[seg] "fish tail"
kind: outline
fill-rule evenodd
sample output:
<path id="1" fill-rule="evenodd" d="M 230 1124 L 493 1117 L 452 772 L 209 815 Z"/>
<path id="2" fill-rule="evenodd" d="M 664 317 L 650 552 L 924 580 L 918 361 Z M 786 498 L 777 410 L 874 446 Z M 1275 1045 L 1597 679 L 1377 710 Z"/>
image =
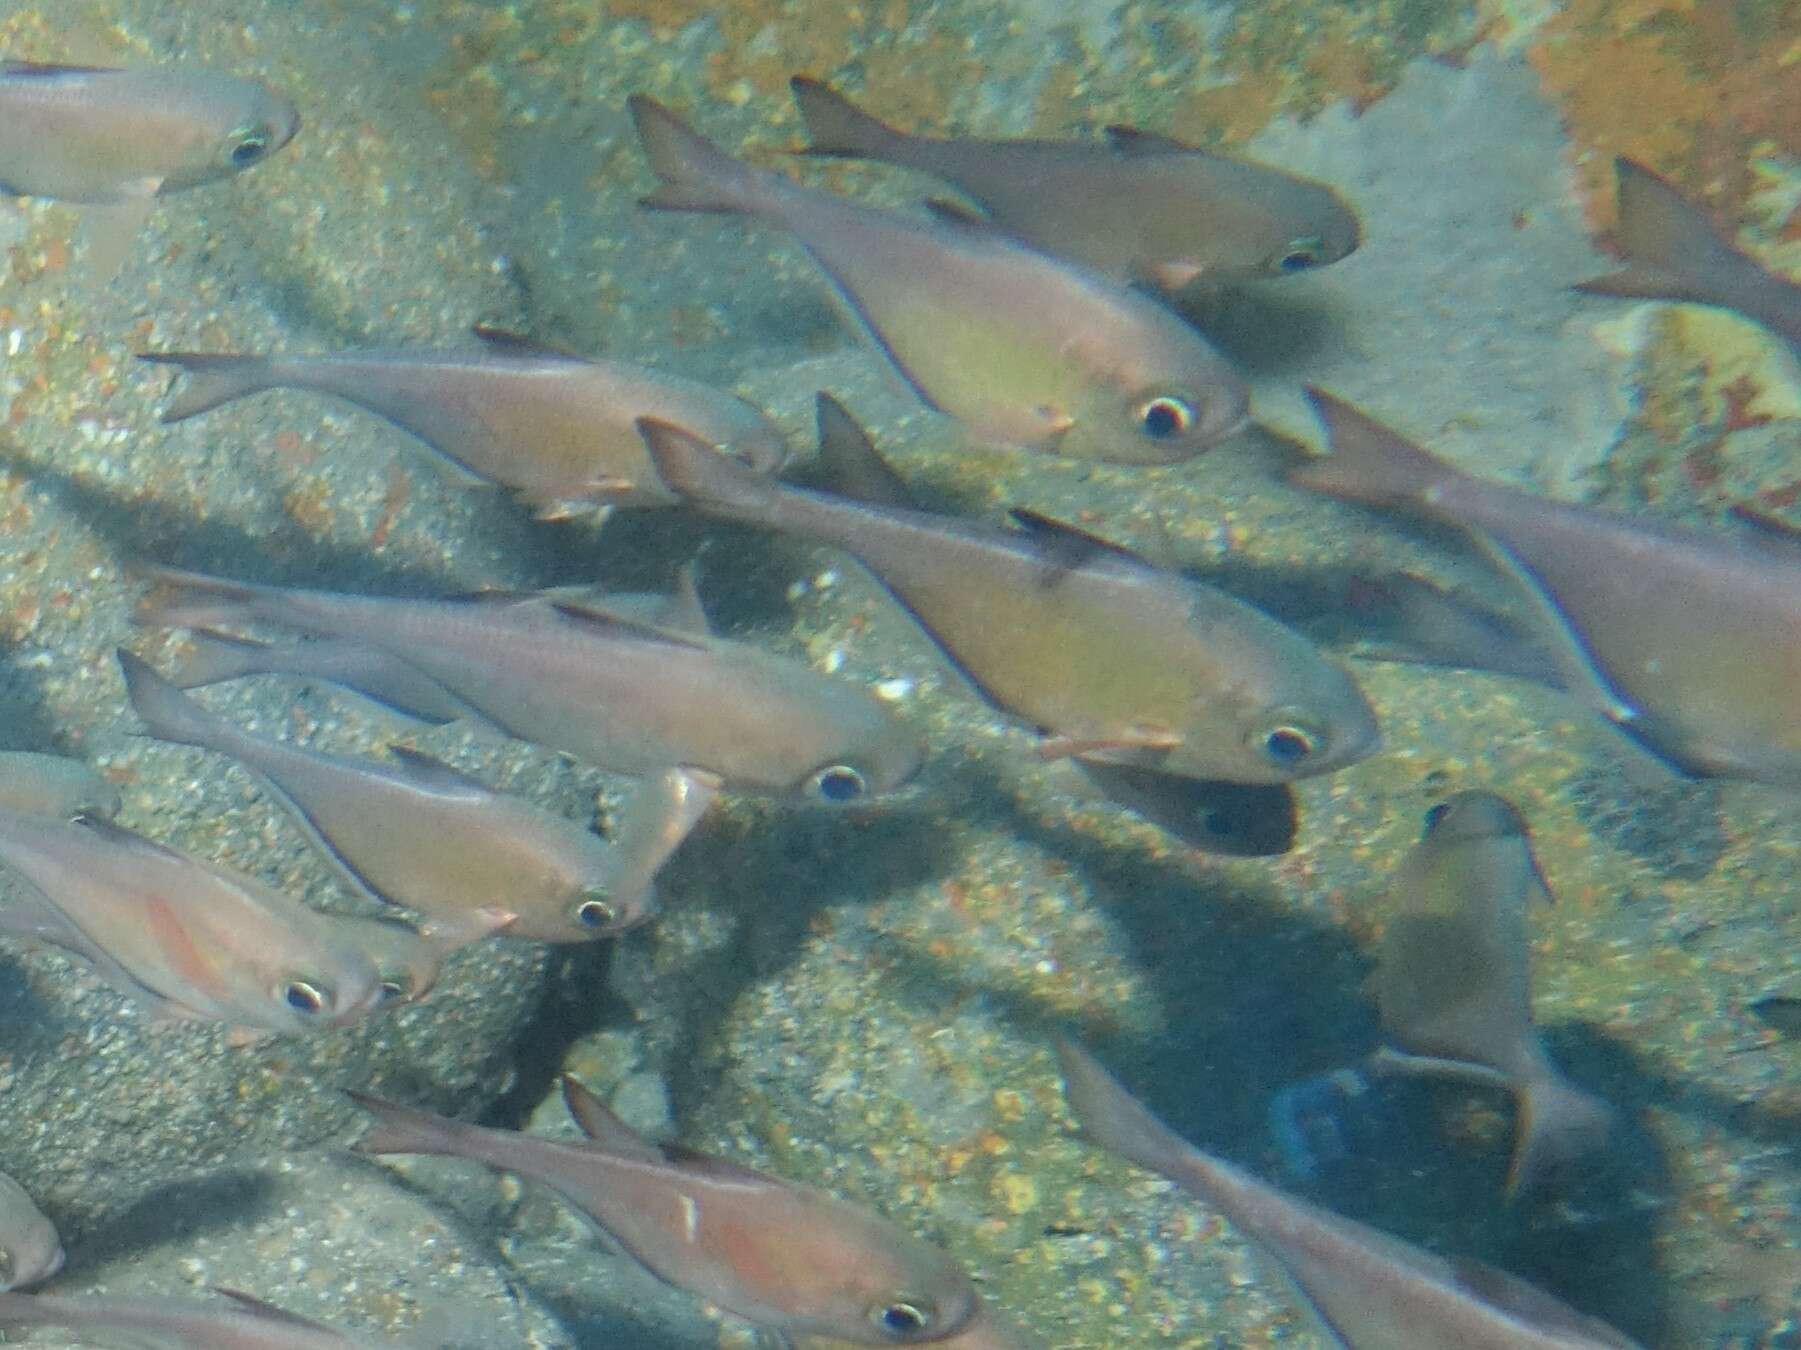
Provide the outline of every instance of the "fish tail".
<path id="1" fill-rule="evenodd" d="M 165 423 L 180 422 L 242 397 L 274 387 L 279 383 L 277 368 L 269 358 L 261 356 L 175 352 L 139 353 L 139 359 L 149 363 L 173 366 L 189 377 L 187 384 L 162 413 L 161 420 Z"/>
<path id="2" fill-rule="evenodd" d="M 1063 1074 L 1066 1100 L 1083 1129 L 1103 1148 L 1150 1170 L 1167 1174 L 1189 1147 L 1085 1050 L 1070 1041 L 1059 1041 L 1056 1048 Z"/>
<path id="3" fill-rule="evenodd" d="M 272 659 L 276 649 L 269 643 L 234 636 L 206 628 L 193 629 L 189 636 L 190 648 L 167 681 L 178 689 L 193 689 L 259 674 L 275 673 L 280 663 Z"/>
<path id="4" fill-rule="evenodd" d="M 1738 272 L 1741 261 L 1715 230 L 1705 214 L 1666 180 L 1634 161 L 1619 156 L 1615 162 L 1618 187 L 1618 216 L 1612 239 L 1627 263 L 1621 270 L 1578 283 L 1575 289 L 1594 294 L 1726 305 L 1733 298 L 1722 293 L 1721 278 Z"/>
<path id="5" fill-rule="evenodd" d="M 902 156 L 912 138 L 863 110 L 823 82 L 804 76 L 796 76 L 790 79 L 790 88 L 807 130 L 810 142 L 805 153 L 811 156 L 861 158 L 894 162 Z"/>
<path id="6" fill-rule="evenodd" d="M 1311 386 L 1306 393 L 1327 430 L 1331 454 L 1312 458 L 1288 472 L 1289 483 L 1331 496 L 1375 506 L 1408 506 L 1424 500 L 1433 490 L 1463 477 L 1460 472 L 1348 403 Z"/>
<path id="7" fill-rule="evenodd" d="M 1612 1127 L 1615 1115 L 1611 1105 L 1550 1072 L 1526 1081 L 1518 1095 L 1515 1147 L 1506 1181 L 1506 1193 L 1509 1199 L 1530 1191 L 1570 1163 L 1600 1149 Z"/>
<path id="8" fill-rule="evenodd" d="M 709 212 L 755 212 L 768 196 L 767 174 L 728 155 L 655 100 L 643 95 L 633 95 L 628 104 L 649 164 L 662 183 L 640 203 L 652 209 Z"/>
<path id="9" fill-rule="evenodd" d="M 764 520 L 772 510 L 779 488 L 770 479 L 715 451 L 711 446 L 676 425 L 642 417 L 636 424 L 659 478 L 670 491 L 692 506 L 714 516 L 755 522 Z"/>
<path id="10" fill-rule="evenodd" d="M 134 610 L 133 621 L 142 626 L 200 628 L 249 622 L 264 616 L 263 610 L 275 608 L 266 602 L 281 595 L 278 590 L 160 566 L 138 568 L 139 575 L 151 585 Z"/>
<path id="11" fill-rule="evenodd" d="M 357 1090 L 347 1090 L 346 1095 L 375 1118 L 375 1123 L 352 1147 L 355 1152 L 373 1156 L 392 1154 L 428 1154 L 446 1156 L 475 1156 L 466 1143 L 466 1133 L 471 1127 L 428 1111 L 388 1101 Z"/>
<path id="12" fill-rule="evenodd" d="M 129 700 L 149 733 L 156 739 L 172 743 L 210 747 L 219 741 L 220 722 L 216 718 L 155 671 L 146 661 L 122 647 L 116 653 L 124 677 Z"/>

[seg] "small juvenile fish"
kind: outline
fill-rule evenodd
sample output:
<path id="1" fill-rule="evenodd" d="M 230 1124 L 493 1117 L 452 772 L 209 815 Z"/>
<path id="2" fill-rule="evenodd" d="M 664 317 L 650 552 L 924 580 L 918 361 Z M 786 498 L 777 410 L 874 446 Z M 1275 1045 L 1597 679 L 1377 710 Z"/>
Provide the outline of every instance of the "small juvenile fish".
<path id="1" fill-rule="evenodd" d="M 236 174 L 257 164 L 287 144 L 300 128 L 294 104 L 262 83 L 193 67 L 108 69 L 0 61 L 0 192 L 89 204 L 113 204 L 165 195 Z"/>
<path id="2" fill-rule="evenodd" d="M 58 1234 L 49 1219 L 43 1215 L 24 1188 L 10 1176 L 0 1173 L 0 1291 L 22 1288 L 42 1283 L 57 1274 L 64 1264 L 65 1256 Z"/>
<path id="3" fill-rule="evenodd" d="M 924 403 L 957 419 L 979 440 L 1081 458 L 1135 464 L 1166 464 L 1190 458 L 1235 434 L 1247 422 L 1248 394 L 1242 381 L 1198 333 L 1160 304 L 1083 267 L 1051 259 L 985 222 L 922 219 L 886 212 L 810 189 L 727 156 L 654 100 L 637 95 L 629 102 L 648 160 L 663 185 L 642 203 L 655 209 L 741 213 L 790 230 L 825 275 L 854 326 Z"/>
<path id="4" fill-rule="evenodd" d="M 564 1101 L 588 1141 L 563 1143 L 452 1120 L 355 1092 L 349 1095 L 377 1119 L 355 1148 L 364 1154 L 422 1153 L 458 1157 L 520 1174 L 547 1186 L 659 1278 L 747 1321 L 790 1338 L 831 1337 L 854 1344 L 891 1346 L 940 1343 L 978 1318 L 982 1305 L 969 1281 L 946 1254 L 874 1214 L 828 1195 L 688 1150 L 663 1147 L 635 1133 L 588 1091 L 565 1076 Z"/>
<path id="5" fill-rule="evenodd" d="M 1309 391 L 1316 410 L 1327 427 L 1333 453 L 1307 461 L 1289 476 L 1299 486 L 1367 505 L 1405 511 L 1464 529 L 1533 604 L 1536 621 L 1565 685 L 1654 753 L 1686 773 L 1801 787 L 1801 703 L 1795 699 L 1795 672 L 1801 668 L 1801 544 L 1769 537 L 1732 537 L 1546 499 L 1475 478 L 1430 454 L 1351 406 L 1318 390 Z"/>
<path id="6" fill-rule="evenodd" d="M 478 934 L 459 934 L 454 940 L 441 932 L 421 930 L 398 920 L 328 912 L 324 918 L 367 955 L 379 973 L 379 1008 L 422 1000 L 437 983 L 444 959 L 457 947 Z M 495 914 L 491 931 L 503 928 L 511 916 Z"/>
<path id="7" fill-rule="evenodd" d="M 1342 767 L 1368 754 L 1378 741 L 1374 715 L 1354 681 L 1298 634 L 1224 593 L 1146 563 L 1111 544 L 1044 517 L 1016 512 L 1019 531 L 796 487 L 753 475 L 714 455 L 677 428 L 643 424 L 652 458 L 667 485 L 707 514 L 799 534 L 847 550 L 865 565 L 991 703 L 1042 731 L 1045 757 L 1074 756 L 1185 777 L 1274 785 Z M 822 395 L 820 406 L 821 460 L 836 479 L 890 500 L 900 492 L 866 437 L 839 405 Z"/>
<path id="8" fill-rule="evenodd" d="M 227 1301 L 213 1303 L 157 1297 L 113 1297 L 73 1298 L 48 1295 L 0 1294 L 0 1327 L 60 1326 L 78 1334 L 129 1338 L 129 1345 L 154 1350 L 371 1350 L 382 1343 L 360 1333 L 354 1338 L 323 1324 L 282 1310 L 242 1292 L 221 1288 L 213 1290 Z"/>
<path id="9" fill-rule="evenodd" d="M 1389 923 L 1379 946 L 1373 984 L 1385 1037 L 1395 1049 L 1377 1057 L 1380 1071 L 1500 1080 L 1517 1098 L 1516 1140 L 1507 1180 L 1509 1196 L 1531 1188 L 1553 1171 L 1603 1146 L 1613 1121 L 1611 1107 L 1567 1081 L 1547 1056 L 1531 1018 L 1527 910 L 1533 899 L 1551 900 L 1532 853 L 1526 825 L 1510 802 L 1489 792 L 1460 792 L 1428 813 L 1423 838 L 1403 863 L 1394 883 L 1402 911 Z"/>
<path id="10" fill-rule="evenodd" d="M 420 671 L 503 731 L 616 772 L 644 776 L 677 767 L 701 771 L 738 790 L 799 795 L 831 804 L 894 791 L 912 777 L 924 757 L 921 743 L 867 690 L 758 649 L 693 628 L 672 628 L 611 609 L 603 597 L 571 593 L 485 593 L 444 600 L 414 600 L 256 586 L 167 569 L 151 569 L 152 591 L 139 606 L 139 622 L 184 627 L 267 623 L 378 648 Z M 758 477 L 722 455 L 718 462 Z"/>
<path id="11" fill-rule="evenodd" d="M 787 446 L 778 428 L 749 402 L 692 380 L 623 362 L 583 358 L 478 326 L 486 349 L 473 353 L 368 350 L 318 356 L 146 353 L 140 359 L 175 366 L 191 378 L 184 394 L 167 408 L 162 421 L 177 422 L 264 389 L 291 388 L 333 395 L 371 412 L 421 440 L 460 482 L 510 488 L 542 518 L 562 518 L 610 507 L 668 506 L 674 502 L 650 470 L 633 422 L 643 415 L 671 421 L 761 473 L 774 473 L 787 461 Z"/>
<path id="12" fill-rule="evenodd" d="M 1732 309 L 1755 321 L 1801 351 L 1801 286 L 1775 273 L 1741 251 L 1715 227 L 1704 212 L 1651 170 L 1622 156 L 1615 159 L 1618 188 L 1618 221 L 1613 238 L 1627 265 L 1618 271 L 1580 283 L 1577 289 L 1596 294 L 1687 302 Z"/>
<path id="13" fill-rule="evenodd" d="M 1253 162 L 1197 149 L 1169 138 L 1121 126 L 1108 127 L 1106 142 L 945 138 L 906 134 L 859 109 L 823 83 L 799 75 L 789 82 L 812 142 L 807 154 L 872 159 L 936 175 L 977 201 L 995 224 L 1042 252 L 1082 263 L 1122 283 L 1144 281 L 1174 291 L 1196 280 L 1279 276 L 1328 264 L 1351 254 L 1361 239 L 1358 218 L 1329 187 Z"/>
<path id="14" fill-rule="evenodd" d="M 442 762 L 404 746 L 391 746 L 392 765 L 328 755 L 242 731 L 181 693 L 131 652 L 118 651 L 131 703 L 153 737 L 229 755 L 262 777 L 308 838 L 353 889 L 372 900 L 429 914 L 434 930 L 454 946 L 504 927 L 513 936 L 556 942 L 576 942 L 611 936 L 643 920 L 653 899 L 648 877 L 585 826 L 493 789 Z"/>
<path id="15" fill-rule="evenodd" d="M 119 790 L 85 762 L 61 756 L 27 751 L 0 751 L 0 807 L 27 814 L 50 816 L 66 820 L 84 816 L 112 819 L 122 807 Z"/>
<path id="16" fill-rule="evenodd" d="M 1635 1344 L 1612 1328 L 1507 1273 L 1468 1259 L 1449 1259 L 1286 1194 L 1224 1160 L 1188 1145 L 1084 1051 L 1066 1042 L 1058 1047 L 1070 1108 L 1088 1134 L 1104 1148 L 1175 1183 L 1218 1212 L 1279 1267 L 1330 1345 L 1359 1350 L 1631 1350 Z"/>
<path id="17" fill-rule="evenodd" d="M 325 916 L 244 875 L 210 864 L 101 820 L 70 822 L 0 810 L 0 863 L 30 884 L 30 893 L 0 908 L 0 932 L 62 947 L 87 962 L 120 993 L 143 1003 L 158 1017 L 215 1021 L 272 1032 L 311 1031 L 352 1020 L 368 1012 L 381 997 L 379 972 L 360 946 Z"/>
<path id="18" fill-rule="evenodd" d="M 257 675 L 290 675 L 327 682 L 360 695 L 402 715 L 436 726 L 463 719 L 481 720 L 478 713 L 414 667 L 380 649 L 346 641 L 318 638 L 278 645 L 201 628 L 188 633 L 188 647 L 170 681 L 180 689 L 191 689 Z"/>

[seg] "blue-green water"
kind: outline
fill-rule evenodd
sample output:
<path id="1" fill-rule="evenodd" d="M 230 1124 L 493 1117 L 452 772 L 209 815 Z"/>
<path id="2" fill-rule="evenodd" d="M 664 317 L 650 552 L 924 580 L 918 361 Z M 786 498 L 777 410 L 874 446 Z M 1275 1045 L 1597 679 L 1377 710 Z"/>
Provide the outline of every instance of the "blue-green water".
<path id="1" fill-rule="evenodd" d="M 1608 154 L 1634 152 L 1712 202 L 1774 268 L 1801 262 L 1783 228 L 1801 190 L 1782 88 L 1663 142 L 1664 113 L 1626 80 L 1610 104 L 1591 68 L 1641 69 L 1640 30 L 1687 20 L 1611 7 L 970 4 L 908 0 L 863 5 L 307 0 L 0 0 L 0 58 L 115 65 L 199 64 L 268 81 L 300 108 L 301 133 L 252 172 L 159 200 L 114 274 L 89 267 L 93 221 L 69 204 L 0 196 L 1 745 L 83 758 L 121 789 L 121 823 L 329 910 L 367 912 L 260 785 L 222 758 L 145 739 L 123 696 L 116 646 L 172 668 L 181 638 L 132 625 L 143 560 L 278 583 L 411 596 L 558 585 L 666 591 L 689 558 L 716 629 L 872 691 L 930 746 L 918 781 L 894 801 L 838 810 L 727 791 L 662 873 L 658 916 L 617 941 L 567 947 L 491 939 L 457 953 L 426 1000 L 322 1034 L 245 1043 L 226 1026 L 154 1022 L 72 959 L 18 942 L 0 946 L 0 1159 L 61 1230 L 68 1263 L 45 1293 L 184 1295 L 235 1287 L 380 1344 L 685 1347 L 756 1343 L 748 1326 L 655 1279 L 542 1189 L 458 1160 L 357 1158 L 351 1088 L 571 1141 L 556 1079 L 573 1073 L 636 1128 L 863 1204 L 945 1249 L 1022 1338 L 1053 1348 L 1319 1344 L 1282 1282 L 1209 1209 L 1086 1140 L 1062 1102 L 1053 1039 L 1080 1037 L 1182 1135 L 1317 1203 L 1432 1249 L 1502 1266 L 1652 1347 L 1796 1344 L 1795 1048 L 1752 1007 L 1793 987 L 1795 796 L 1773 787 L 1674 778 L 1569 696 L 1508 674 L 1386 660 L 1352 578 L 1408 571 L 1523 623 L 1517 592 L 1462 542 L 1287 488 L 1285 457 L 1322 442 L 1300 388 L 1323 385 L 1476 473 L 1550 496 L 1725 528 L 1734 502 L 1788 511 L 1801 380 L 1777 339 L 1716 311 L 1599 299 L 1569 287 L 1612 266 L 1592 236 Z M 670 509 L 553 521 L 445 476 L 412 437 L 340 401 L 277 391 L 164 427 L 168 380 L 135 353 L 467 346 L 475 322 L 709 382 L 767 409 L 809 467 L 815 393 L 840 397 L 931 510 L 994 522 L 1026 506 L 1232 588 L 1297 624 L 1345 661 L 1382 721 L 1382 748 L 1342 771 L 1297 781 L 1298 837 L 1279 858 L 1206 855 L 1093 795 L 1017 721 L 983 702 L 898 605 L 843 552 Z M 780 229 L 639 209 L 653 185 L 624 105 L 637 92 L 675 106 L 731 152 L 896 211 L 945 187 L 906 171 L 793 160 L 803 137 L 785 81 L 818 75 L 904 126 L 1093 139 L 1110 122 L 1168 131 L 1333 184 L 1364 223 L 1359 251 L 1310 275 L 1200 289 L 1182 311 L 1242 372 L 1260 427 L 1170 468 L 1097 464 L 981 445 L 914 396 L 837 316 L 807 255 Z M 1369 1055 L 1381 1033 L 1368 979 L 1425 811 L 1465 788 L 1496 790 L 1519 806 L 1558 904 L 1531 912 L 1532 1008 L 1552 1060 L 1619 1113 L 1609 1144 L 1547 1187 L 1508 1204 L 1509 1096 L 1459 1085 L 1385 1080 L 1308 1116 L 1314 1171 L 1272 1120 L 1288 1089 Z M 574 820 L 616 818 L 631 781 L 466 722 L 426 729 L 320 684 L 263 677 L 202 695 L 237 724 L 344 755 L 403 741 Z M 1734 61 L 1776 61 L 1801 32 L 1788 11 L 1734 28 Z M 1688 118 L 1701 55 L 1665 77 Z"/>

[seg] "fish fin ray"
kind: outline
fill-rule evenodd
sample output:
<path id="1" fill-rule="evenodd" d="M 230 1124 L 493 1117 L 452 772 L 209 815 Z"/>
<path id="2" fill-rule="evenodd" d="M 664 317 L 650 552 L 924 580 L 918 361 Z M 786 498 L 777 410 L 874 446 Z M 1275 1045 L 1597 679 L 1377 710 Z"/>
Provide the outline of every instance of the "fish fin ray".
<path id="1" fill-rule="evenodd" d="M 648 209 L 722 213 L 757 212 L 769 190 L 765 173 L 730 156 L 657 101 L 636 93 L 627 102 L 648 162 L 661 185 L 639 202 Z"/>
<path id="2" fill-rule="evenodd" d="M 667 1161 L 664 1149 L 629 1126 L 597 1095 L 571 1075 L 563 1074 L 559 1081 L 565 1107 L 583 1135 L 595 1145 L 617 1156 L 662 1164 Z"/>
<path id="3" fill-rule="evenodd" d="M 1010 520 L 1042 547 L 1047 557 L 1064 570 L 1075 570 L 1097 558 L 1106 557 L 1129 561 L 1140 566 L 1146 565 L 1143 559 L 1130 549 L 1068 523 L 1027 508 L 1012 508 L 1008 514 Z"/>
<path id="4" fill-rule="evenodd" d="M 551 603 L 550 609 L 564 619 L 614 636 L 629 637 L 694 650 L 705 650 L 705 643 L 697 640 L 692 634 L 678 632 L 609 610 L 601 601 L 558 600 Z"/>
<path id="5" fill-rule="evenodd" d="M 284 1309 L 246 1292 L 223 1286 L 209 1286 L 210 1291 L 227 1299 L 238 1308 L 271 1322 L 296 1328 L 324 1332 L 333 1330 L 327 1324 Z"/>
<path id="6" fill-rule="evenodd" d="M 810 142 L 803 153 L 814 156 L 891 160 L 894 155 L 903 151 L 909 136 L 864 110 L 826 83 L 797 74 L 789 82 L 791 92 L 806 129 Z"/>
<path id="7" fill-rule="evenodd" d="M 1102 130 L 1111 149 L 1125 158 L 1152 157 L 1173 154 L 1206 154 L 1193 146 L 1167 135 L 1123 124 L 1109 124 Z"/>
<path id="8" fill-rule="evenodd" d="M 490 800 L 495 796 L 494 790 L 475 776 L 457 768 L 434 756 L 404 744 L 394 743 L 387 747 L 388 754 L 407 771 L 408 776 L 420 785 L 439 795 Z"/>
<path id="9" fill-rule="evenodd" d="M 232 353 L 168 352 L 138 352 L 138 359 L 151 364 L 171 366 L 189 378 L 186 387 L 162 412 L 160 420 L 166 424 L 178 423 L 233 401 L 275 387 L 273 364 L 267 357 Z"/>
<path id="10" fill-rule="evenodd" d="M 831 490 L 861 502 L 914 510 L 919 508 L 905 482 L 880 455 L 866 431 L 837 399 L 822 390 L 815 399 L 819 458 Z"/>
<path id="11" fill-rule="evenodd" d="M 472 325 L 470 332 L 489 350 L 496 353 L 559 361 L 577 365 L 592 364 L 588 358 L 568 348 L 497 326 L 479 323 Z"/>

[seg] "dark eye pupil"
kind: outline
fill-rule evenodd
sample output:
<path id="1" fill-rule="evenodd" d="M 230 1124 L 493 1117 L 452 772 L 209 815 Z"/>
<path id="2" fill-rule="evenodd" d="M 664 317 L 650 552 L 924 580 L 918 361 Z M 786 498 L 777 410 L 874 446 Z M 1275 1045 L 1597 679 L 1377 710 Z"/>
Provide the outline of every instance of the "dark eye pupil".
<path id="1" fill-rule="evenodd" d="M 267 143 L 262 137 L 250 137 L 239 143 L 231 153 L 234 161 L 241 164 L 250 162 L 261 156 L 266 149 Z"/>
<path id="2" fill-rule="evenodd" d="M 925 1319 L 918 1310 L 908 1305 L 898 1304 L 884 1308 L 881 1317 L 882 1325 L 889 1330 L 899 1333 L 910 1333 L 924 1329 Z"/>
<path id="3" fill-rule="evenodd" d="M 1144 410 L 1141 421 L 1144 432 L 1151 437 L 1159 439 L 1178 433 L 1186 428 L 1188 420 L 1183 406 L 1170 399 L 1159 399 L 1151 402 Z"/>
<path id="4" fill-rule="evenodd" d="M 395 980 L 383 980 L 381 987 L 384 1000 L 393 1000 L 403 998 L 406 993 L 405 985 Z"/>
<path id="5" fill-rule="evenodd" d="M 1281 763 L 1294 763 L 1307 755 L 1312 747 L 1309 738 L 1299 731 L 1288 728 L 1280 728 L 1269 733 L 1265 743 L 1266 749 L 1271 757 Z"/>
<path id="6" fill-rule="evenodd" d="M 602 902 L 590 900 L 580 905 L 577 911 L 578 920 L 585 926 L 593 928 L 603 926 L 612 919 L 612 909 Z"/>
<path id="7" fill-rule="evenodd" d="M 863 779 L 853 770 L 840 768 L 823 771 L 817 779 L 817 789 L 820 796 L 827 801 L 840 802 L 852 800 L 861 795 L 864 789 Z"/>
<path id="8" fill-rule="evenodd" d="M 1425 815 L 1424 822 L 1425 831 L 1429 833 L 1441 823 L 1448 811 L 1448 803 L 1440 803 L 1430 808 Z"/>
<path id="9" fill-rule="evenodd" d="M 1296 251 L 1284 255 L 1279 262 L 1280 271 L 1291 272 L 1304 270 L 1314 265 L 1314 258 L 1311 253 L 1303 251 Z"/>
<path id="10" fill-rule="evenodd" d="M 288 986 L 285 996 L 287 1002 L 294 1010 L 310 1013 L 318 1011 L 322 1005 L 322 998 L 318 991 L 306 984 L 297 982 Z"/>

